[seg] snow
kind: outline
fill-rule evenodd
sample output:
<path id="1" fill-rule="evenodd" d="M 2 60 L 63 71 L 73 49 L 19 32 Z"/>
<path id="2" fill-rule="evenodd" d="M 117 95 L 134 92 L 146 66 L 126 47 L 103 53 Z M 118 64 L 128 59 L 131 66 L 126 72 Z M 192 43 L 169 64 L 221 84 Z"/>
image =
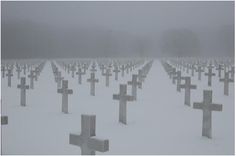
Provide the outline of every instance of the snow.
<path id="1" fill-rule="evenodd" d="M 234 154 L 234 83 L 230 83 L 229 87 L 229 96 L 223 96 L 223 83 L 219 81 L 217 76 L 213 77 L 212 87 L 207 87 L 207 77 L 203 75 L 201 81 L 197 81 L 197 72 L 191 82 L 197 85 L 197 90 L 191 90 L 191 105 L 195 102 L 201 102 L 203 98 L 203 89 L 213 89 L 213 103 L 223 104 L 223 112 L 212 112 L 212 140 L 201 136 L 202 124 L 202 111 L 184 105 L 184 89 L 179 94 L 176 90 L 176 85 L 172 85 L 172 81 L 164 70 L 159 60 L 155 60 L 151 69 L 143 85 L 143 89 L 138 89 L 137 97 L 137 101 L 127 103 L 127 115 L 128 125 L 118 124 L 118 110 L 119 102 L 112 99 L 112 95 L 119 93 L 119 84 L 124 83 L 131 80 L 132 74 L 125 74 L 124 79 L 119 72 L 119 81 L 114 81 L 114 72 L 110 80 L 110 86 L 105 88 L 105 77 L 101 75 L 100 70 L 96 77 L 100 80 L 96 85 L 95 97 L 90 96 L 90 86 L 87 80 L 90 76 L 90 72 L 87 71 L 86 75 L 82 77 L 82 83 L 80 86 L 76 75 L 74 79 L 58 66 L 63 75 L 69 82 L 69 89 L 73 89 L 73 94 L 69 96 L 69 114 L 63 114 L 61 111 L 61 101 L 62 95 L 57 93 L 57 85 L 54 80 L 51 66 L 48 60 L 37 82 L 35 82 L 35 89 L 26 91 L 27 96 L 26 107 L 20 107 L 20 90 L 15 87 L 19 83 L 15 69 L 11 88 L 7 87 L 7 78 L 2 79 L 2 115 L 8 115 L 8 125 L 2 125 L 2 154 L 80 154 L 80 148 L 69 144 L 69 133 L 80 132 L 81 128 L 81 114 L 96 114 L 96 135 L 101 138 L 105 139 L 109 139 L 109 151 L 104 153 L 96 152 L 96 154 L 107 154 L 111 155 L 118 154 L 179 154 Z M 131 86 L 128 86 L 128 94 L 131 94 Z M 131 72 L 137 74 L 139 68 Z M 26 83 L 29 84 L 28 77 Z"/>

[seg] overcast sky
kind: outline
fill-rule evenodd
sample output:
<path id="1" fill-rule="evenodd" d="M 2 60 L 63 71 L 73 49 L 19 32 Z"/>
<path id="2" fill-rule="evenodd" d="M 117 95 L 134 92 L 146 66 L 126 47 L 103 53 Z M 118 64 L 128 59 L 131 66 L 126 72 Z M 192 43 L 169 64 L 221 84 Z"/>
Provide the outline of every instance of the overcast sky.
<path id="1" fill-rule="evenodd" d="M 143 39 L 148 43 L 147 54 L 158 56 L 154 51 L 161 51 L 160 47 L 156 46 L 154 43 L 159 41 L 162 33 L 172 29 L 188 29 L 197 34 L 199 40 L 203 39 L 205 33 L 214 34 L 226 27 L 234 28 L 234 2 L 183 2 L 175 2 L 170 2 L 2 2 L 2 57 L 10 58 L 31 57 L 47 57 L 45 53 L 37 51 L 37 55 L 32 52 L 32 45 L 39 44 L 34 47 L 45 47 L 41 50 L 46 50 L 51 53 L 49 57 L 64 57 L 65 55 L 55 47 L 61 41 L 55 41 L 56 36 L 60 38 L 63 33 L 70 34 L 69 31 L 74 32 L 84 30 L 99 32 L 100 31 L 104 33 L 109 32 L 113 32 L 118 35 L 119 33 L 129 35 L 130 40 L 135 40 L 131 43 L 135 43 L 136 37 Z M 37 33 L 31 36 L 31 46 L 27 45 L 28 37 L 24 36 L 26 30 L 20 27 L 35 27 L 42 33 L 46 32 L 54 31 L 54 37 L 50 48 L 46 47 L 40 40 L 33 42 L 35 38 L 39 37 Z M 80 52 L 76 53 L 72 52 L 68 52 L 68 57 L 78 56 L 87 56 Z M 80 51 L 79 47 L 70 48 L 69 46 L 67 51 Z M 74 37 L 75 41 L 79 41 L 83 40 L 81 36 L 77 38 Z M 204 46 L 201 42 L 201 47 L 208 45 L 204 40 Z M 47 35 L 41 35 L 42 38 L 47 39 Z M 95 56 L 105 55 L 102 52 Z M 93 46 L 93 41 L 87 46 Z M 112 51 L 108 56 L 113 56 Z M 105 45 L 99 47 L 107 48 Z M 231 40 L 233 36 L 228 36 Z M 202 47 L 198 49 L 204 51 Z M 71 41 L 69 39 L 63 42 Z M 99 44 L 105 44 L 105 40 L 104 42 Z M 91 56 L 95 54 L 91 52 Z M 23 43 L 24 38 L 27 38 Z M 71 38 L 67 36 L 65 38 Z M 103 51 L 101 49 L 97 51 Z"/>

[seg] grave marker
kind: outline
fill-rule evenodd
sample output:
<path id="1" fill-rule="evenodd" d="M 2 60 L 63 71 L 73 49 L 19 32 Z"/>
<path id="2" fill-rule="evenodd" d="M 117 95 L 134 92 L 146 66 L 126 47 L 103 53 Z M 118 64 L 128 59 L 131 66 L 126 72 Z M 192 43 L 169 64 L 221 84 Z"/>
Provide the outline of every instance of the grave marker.
<path id="1" fill-rule="evenodd" d="M 21 82 L 18 86 L 17 84 L 17 88 L 21 90 L 20 103 L 21 106 L 26 106 L 26 89 L 29 89 L 29 85 L 26 85 L 26 78 L 25 77 L 21 77 Z"/>
<path id="2" fill-rule="evenodd" d="M 222 105 L 220 104 L 213 104 L 212 101 L 212 91 L 210 90 L 204 90 L 203 93 L 203 102 L 199 103 L 194 102 L 193 107 L 195 109 L 201 109 L 203 111 L 203 115 L 202 130 L 202 136 L 209 137 L 207 138 L 212 138 L 212 111 L 222 111 Z"/>
<path id="3" fill-rule="evenodd" d="M 81 148 L 81 155 L 95 155 L 95 151 L 104 152 L 108 151 L 109 149 L 109 140 L 106 139 L 104 140 L 97 137 L 96 136 L 95 131 L 96 133 L 96 116 L 94 115 L 81 115 L 81 133 L 79 134 L 72 134 L 72 132 L 69 136 L 69 143 L 73 145 L 78 146 Z"/>
<path id="4" fill-rule="evenodd" d="M 127 101 L 133 101 L 134 99 L 134 97 L 132 96 L 127 95 L 127 85 L 123 84 L 120 84 L 120 93 L 118 94 L 113 94 L 113 99 L 115 100 L 119 100 L 119 122 L 124 123 L 122 124 L 127 124 Z"/>
<path id="5" fill-rule="evenodd" d="M 62 112 L 67 114 L 68 112 L 68 94 L 73 94 L 73 90 L 72 89 L 68 89 L 68 80 L 62 80 L 62 87 L 60 90 L 59 88 L 57 92 L 62 94 Z"/>

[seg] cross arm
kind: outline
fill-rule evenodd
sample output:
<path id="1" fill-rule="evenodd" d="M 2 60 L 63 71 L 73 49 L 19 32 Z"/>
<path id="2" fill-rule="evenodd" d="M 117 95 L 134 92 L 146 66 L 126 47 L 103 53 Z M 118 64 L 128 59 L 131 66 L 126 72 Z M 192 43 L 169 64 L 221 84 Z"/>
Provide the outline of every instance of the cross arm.
<path id="1" fill-rule="evenodd" d="M 1 116 L 1 125 L 5 125 L 8 124 L 8 117 L 6 116 Z"/>
<path id="2" fill-rule="evenodd" d="M 95 136 L 90 138 L 89 138 L 88 142 L 88 146 L 89 148 L 94 150 L 97 151 L 101 152 L 105 152 L 109 150 L 109 140 L 107 139 L 104 140 L 99 138 Z"/>
<path id="3" fill-rule="evenodd" d="M 113 99 L 118 100 L 120 99 L 120 95 L 116 94 L 113 94 Z"/>
<path id="4" fill-rule="evenodd" d="M 58 94 L 59 93 L 63 93 L 63 89 L 57 89 Z"/>
<path id="5" fill-rule="evenodd" d="M 70 89 L 66 91 L 68 94 L 73 94 L 73 90 Z"/>
<path id="6" fill-rule="evenodd" d="M 81 135 L 79 134 L 77 134 L 73 133 L 75 134 L 70 133 L 69 136 L 69 144 L 77 146 L 80 146 L 81 147 L 83 143 L 83 139 Z"/>
<path id="7" fill-rule="evenodd" d="M 126 95 L 125 98 L 127 101 L 133 101 L 135 99 L 133 98 L 135 97 Z"/>
<path id="8" fill-rule="evenodd" d="M 209 108 L 210 106 L 210 110 L 217 111 L 222 111 L 223 107 L 222 104 L 210 104 Z"/>
<path id="9" fill-rule="evenodd" d="M 198 87 L 195 85 L 191 85 L 191 89 L 196 89 Z"/>

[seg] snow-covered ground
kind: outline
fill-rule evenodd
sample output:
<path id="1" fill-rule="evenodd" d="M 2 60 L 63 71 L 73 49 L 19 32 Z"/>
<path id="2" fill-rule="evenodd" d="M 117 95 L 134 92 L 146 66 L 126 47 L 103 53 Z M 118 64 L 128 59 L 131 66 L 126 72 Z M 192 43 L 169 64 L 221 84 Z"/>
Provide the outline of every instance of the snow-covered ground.
<path id="1" fill-rule="evenodd" d="M 7 115 L 9 121 L 8 125 L 2 125 L 2 154 L 80 154 L 80 148 L 69 144 L 69 133 L 80 132 L 81 128 L 81 114 L 96 114 L 96 135 L 101 138 L 108 139 L 110 144 L 109 151 L 105 153 L 96 152 L 96 154 L 202 154 L 234 154 L 234 84 L 230 83 L 229 96 L 223 96 L 223 83 L 219 81 L 217 76 L 213 77 L 212 87 L 207 87 L 207 79 L 204 75 L 201 82 L 197 80 L 197 73 L 192 79 L 192 83 L 197 85 L 197 90 L 191 90 L 191 106 L 193 102 L 201 102 L 203 97 L 203 89 L 213 89 L 213 103 L 223 104 L 223 112 L 212 112 L 212 140 L 201 136 L 202 126 L 202 111 L 184 105 L 184 89 L 179 94 L 161 65 L 159 60 L 155 60 L 151 69 L 143 85 L 143 89 L 138 90 L 137 102 L 128 102 L 127 110 L 128 118 L 128 125 L 118 124 L 118 101 L 112 99 L 112 95 L 119 92 L 119 83 L 126 83 L 131 80 L 132 74 L 125 75 L 123 79 L 119 74 L 119 81 L 114 81 L 114 73 L 111 79 L 109 88 L 105 86 L 105 77 L 100 74 L 95 74 L 99 81 L 96 85 L 96 96 L 90 96 L 90 92 L 89 83 L 85 81 L 90 77 L 89 71 L 82 79 L 82 85 L 78 85 L 77 76 L 74 79 L 60 68 L 64 77 L 69 81 L 69 88 L 73 90 L 73 94 L 69 96 L 69 114 L 63 114 L 61 111 L 61 94 L 57 94 L 57 88 L 49 60 L 46 64 L 37 82 L 35 82 L 35 90 L 26 90 L 27 98 L 26 107 L 20 107 L 20 90 L 15 87 L 19 82 L 17 78 L 15 70 L 11 88 L 7 87 L 7 78 L 2 79 L 2 115 Z M 131 88 L 129 85 L 127 93 L 131 94 Z M 27 77 L 27 85 L 30 81 Z M 138 73 L 136 70 L 131 73 Z"/>

